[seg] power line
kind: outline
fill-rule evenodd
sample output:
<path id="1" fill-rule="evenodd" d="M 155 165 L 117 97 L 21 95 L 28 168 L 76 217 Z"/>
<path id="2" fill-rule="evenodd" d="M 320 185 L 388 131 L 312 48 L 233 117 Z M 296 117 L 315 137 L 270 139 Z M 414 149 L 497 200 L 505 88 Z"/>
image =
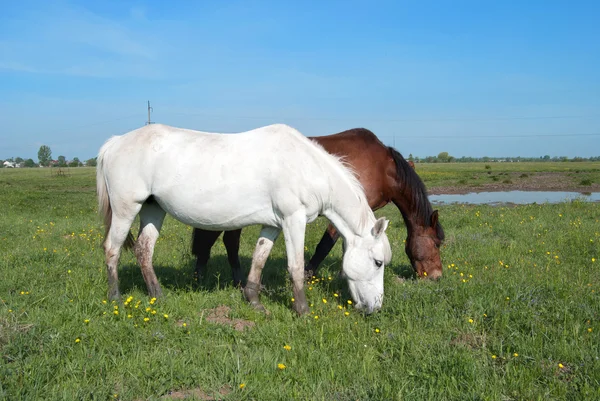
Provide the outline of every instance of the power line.
<path id="1" fill-rule="evenodd" d="M 471 118 L 467 117 L 461 118 L 407 118 L 389 119 L 362 117 L 293 117 L 289 116 L 285 117 L 249 116 L 218 115 L 207 113 L 170 112 L 170 114 L 193 116 L 199 116 L 216 119 L 245 119 L 268 120 L 289 120 L 322 121 L 337 121 L 360 120 L 374 122 L 452 122 L 471 121 L 475 122 L 480 121 L 508 121 L 517 120 L 572 119 L 579 119 L 598 118 L 600 115 L 569 115 L 547 116 L 527 116 L 505 117 L 479 117 Z"/>
<path id="2" fill-rule="evenodd" d="M 600 136 L 600 133 L 594 133 L 592 134 L 530 134 L 508 135 L 458 135 L 454 134 L 448 135 L 435 135 L 431 136 L 427 135 L 400 136 L 390 135 L 378 135 L 379 137 L 384 138 L 411 139 L 458 139 L 481 138 L 515 138 L 538 137 L 577 137 L 596 136 Z"/>

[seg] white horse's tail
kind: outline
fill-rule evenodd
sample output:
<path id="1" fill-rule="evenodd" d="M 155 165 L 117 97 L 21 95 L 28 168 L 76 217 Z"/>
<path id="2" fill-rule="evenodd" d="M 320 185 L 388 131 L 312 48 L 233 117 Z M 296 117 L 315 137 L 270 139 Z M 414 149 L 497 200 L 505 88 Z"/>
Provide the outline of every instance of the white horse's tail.
<path id="1" fill-rule="evenodd" d="M 106 242 L 112 221 L 112 209 L 104 172 L 104 156 L 109 146 L 116 138 L 113 137 L 106 142 L 101 148 L 97 158 L 96 175 L 96 179 L 98 202 L 98 212 L 103 218 L 105 229 L 105 238 L 104 243 Z M 126 249 L 132 249 L 135 243 L 132 233 L 130 231 L 123 245 Z"/>

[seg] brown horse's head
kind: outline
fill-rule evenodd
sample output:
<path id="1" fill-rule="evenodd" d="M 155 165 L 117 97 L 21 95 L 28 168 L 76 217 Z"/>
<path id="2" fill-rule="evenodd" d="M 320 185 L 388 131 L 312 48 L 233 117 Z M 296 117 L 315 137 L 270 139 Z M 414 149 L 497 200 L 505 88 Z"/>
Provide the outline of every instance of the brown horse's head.
<path id="1" fill-rule="evenodd" d="M 438 211 L 436 210 L 431 213 L 428 224 L 421 226 L 413 226 L 408 235 L 405 246 L 405 250 L 417 275 L 422 278 L 438 279 L 442 276 L 443 270 L 440 254 L 440 247 L 444 237 L 443 230 L 438 220 Z"/>

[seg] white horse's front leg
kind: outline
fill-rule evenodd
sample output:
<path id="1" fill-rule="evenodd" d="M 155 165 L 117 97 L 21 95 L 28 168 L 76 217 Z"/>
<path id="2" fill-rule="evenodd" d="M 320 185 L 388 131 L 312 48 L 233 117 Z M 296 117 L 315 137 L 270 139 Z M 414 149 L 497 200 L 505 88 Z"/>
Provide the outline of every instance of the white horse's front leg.
<path id="1" fill-rule="evenodd" d="M 290 216 L 283 219 L 282 229 L 284 234 L 287 254 L 288 268 L 293 283 L 294 305 L 294 310 L 300 315 L 309 313 L 309 309 L 308 304 L 304 290 L 304 248 L 306 225 L 306 215 L 304 210 L 300 210 Z"/>
<path id="2" fill-rule="evenodd" d="M 262 271 L 264 266 L 273 246 L 274 242 L 281 231 L 278 228 L 263 226 L 253 255 L 251 266 L 246 285 L 244 289 L 244 295 L 248 302 L 256 309 L 266 312 L 266 310 L 260 302 L 259 297 L 261 282 Z"/>

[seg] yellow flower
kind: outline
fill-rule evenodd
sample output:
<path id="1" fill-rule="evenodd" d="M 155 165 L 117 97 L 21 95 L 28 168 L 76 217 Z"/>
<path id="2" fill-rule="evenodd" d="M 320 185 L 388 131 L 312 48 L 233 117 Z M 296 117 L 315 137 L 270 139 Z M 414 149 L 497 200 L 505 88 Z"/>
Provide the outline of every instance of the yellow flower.
<path id="1" fill-rule="evenodd" d="M 593 330 L 591 327 L 587 329 L 588 332 L 592 332 Z"/>
<path id="2" fill-rule="evenodd" d="M 150 313 L 155 314 L 157 313 L 156 310 L 151 310 L 153 311 Z"/>
<path id="3" fill-rule="evenodd" d="M 282 347 L 284 348 L 284 349 L 288 351 L 291 350 L 291 346 L 290 345 L 286 345 Z"/>
<path id="4" fill-rule="evenodd" d="M 146 322 L 148 322 L 150 319 L 147 317 L 146 316 L 143 320 Z"/>
<path id="5" fill-rule="evenodd" d="M 336 293 L 332 294 L 335 296 L 333 297 L 337 297 L 340 296 Z"/>
<path id="6" fill-rule="evenodd" d="M 284 363 L 280 363 L 277 365 L 278 369 L 282 370 L 286 369 L 286 365 L 282 364 Z"/>
<path id="7" fill-rule="evenodd" d="M 344 308 L 340 305 L 337 305 L 337 308 L 341 310 L 342 309 Z"/>
<path id="8" fill-rule="evenodd" d="M 375 333 L 380 333 L 380 329 L 376 328 L 375 331 Z"/>
<path id="9" fill-rule="evenodd" d="M 324 298 L 323 297 L 322 302 L 326 304 L 327 302 L 328 301 Z"/>
<path id="10" fill-rule="evenodd" d="M 591 261 L 594 262 L 597 260 L 594 258 L 592 258 Z"/>
<path id="11" fill-rule="evenodd" d="M 79 343 L 81 341 L 80 338 L 76 338 L 75 341 L 75 343 Z"/>
<path id="12" fill-rule="evenodd" d="M 423 275 L 426 276 L 427 276 L 427 272 L 423 272 Z"/>
<path id="13" fill-rule="evenodd" d="M 308 290 L 312 290 L 313 289 L 311 285 L 308 289 Z"/>
<path id="14" fill-rule="evenodd" d="M 344 314 L 346 316 L 350 315 L 348 314 L 350 313 L 346 311 Z"/>
<path id="15" fill-rule="evenodd" d="M 353 303 L 351 302 L 353 301 L 349 300 L 346 302 L 350 305 Z"/>
<path id="16" fill-rule="evenodd" d="M 107 301 L 105 300 L 102 301 L 103 304 L 107 304 Z"/>
<path id="17" fill-rule="evenodd" d="M 187 323 L 184 322 L 182 325 L 182 327 L 187 327 Z"/>
<path id="18" fill-rule="evenodd" d="M 167 314 L 165 314 L 163 315 L 165 319 L 168 319 L 169 317 L 169 315 Z"/>
<path id="19" fill-rule="evenodd" d="M 91 321 L 89 319 L 85 319 L 84 322 L 86 324 L 87 324 Z"/>
<path id="20" fill-rule="evenodd" d="M 242 389 L 246 386 L 245 383 L 241 383 L 239 386 L 240 389 Z"/>
<path id="21" fill-rule="evenodd" d="M 118 315 L 119 313 L 119 311 L 118 310 L 114 310 L 113 314 L 114 312 L 114 315 Z"/>
<path id="22" fill-rule="evenodd" d="M 145 310 L 147 311 L 145 312 L 150 312 L 151 310 L 150 306 L 149 308 L 148 306 Z"/>
<path id="23" fill-rule="evenodd" d="M 155 303 L 157 299 L 155 297 L 151 298 L 150 303 L 150 304 L 154 304 Z"/>
<path id="24" fill-rule="evenodd" d="M 472 324 L 474 322 L 473 319 L 472 320 L 471 318 L 467 321 Z"/>
<path id="25" fill-rule="evenodd" d="M 564 368 L 564 365 L 561 363 L 559 363 L 558 366 L 561 370 L 562 369 Z"/>
<path id="26" fill-rule="evenodd" d="M 133 317 L 130 313 L 129 315 L 128 313 L 127 318 L 131 318 L 130 319 Z"/>
<path id="27" fill-rule="evenodd" d="M 291 300 L 291 302 L 295 302 L 295 298 L 292 297 Z"/>
<path id="28" fill-rule="evenodd" d="M 492 359 L 496 359 L 498 357 L 496 355 L 492 355 L 491 357 Z"/>
<path id="29" fill-rule="evenodd" d="M 316 315 L 315 314 L 314 319 L 318 319 L 319 317 L 320 316 Z"/>
<path id="30" fill-rule="evenodd" d="M 518 357 L 520 355 L 518 353 L 514 353 L 513 355 L 514 357 Z"/>

